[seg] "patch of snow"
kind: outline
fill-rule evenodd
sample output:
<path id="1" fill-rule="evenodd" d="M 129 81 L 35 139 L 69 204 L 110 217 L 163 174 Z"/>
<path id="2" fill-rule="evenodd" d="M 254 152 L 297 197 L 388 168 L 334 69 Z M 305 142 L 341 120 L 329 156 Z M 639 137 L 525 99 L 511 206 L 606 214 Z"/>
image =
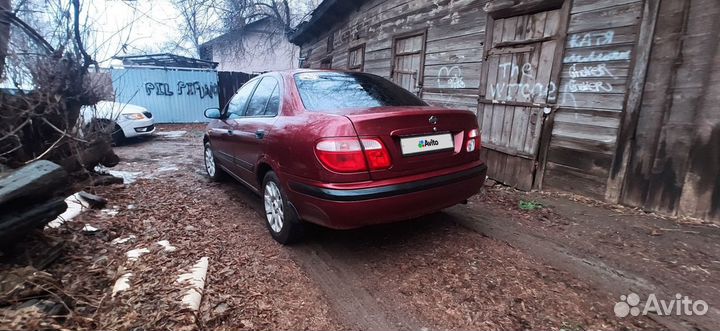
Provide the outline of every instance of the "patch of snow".
<path id="1" fill-rule="evenodd" d="M 162 167 L 157 169 L 157 172 L 163 172 L 176 171 L 180 169 L 177 166 L 173 165 L 169 166 Z"/>
<path id="2" fill-rule="evenodd" d="M 137 238 L 136 237 L 135 235 L 129 235 L 128 237 L 122 238 L 119 237 L 111 241 L 111 244 L 123 244 L 130 241 L 132 241 Z"/>
<path id="3" fill-rule="evenodd" d="M 135 182 L 137 179 L 142 173 L 142 172 L 123 171 L 117 170 L 107 170 L 106 172 L 111 175 L 117 177 L 123 178 L 123 183 L 127 185 L 127 184 L 131 184 Z"/>
<path id="4" fill-rule="evenodd" d="M 112 170 L 108 168 L 101 165 L 99 165 L 94 168 L 95 172 L 101 173 L 108 174 L 113 176 L 122 178 L 124 184 L 131 184 L 137 180 L 143 172 L 128 171 L 116 170 Z"/>
<path id="5" fill-rule="evenodd" d="M 115 283 L 112 290 L 112 294 L 113 298 L 118 292 L 124 291 L 130 288 L 130 278 L 131 278 L 133 274 L 131 273 L 125 273 L 118 278 Z"/>
<path id="6" fill-rule="evenodd" d="M 208 257 L 203 257 L 192 267 L 189 273 L 181 274 L 178 278 L 178 283 L 185 283 L 189 285 L 189 287 L 182 299 L 183 304 L 192 311 L 196 311 L 199 309 L 208 269 L 209 261 Z"/>
<path id="7" fill-rule="evenodd" d="M 172 246 L 168 240 L 163 240 L 156 243 L 158 244 L 158 245 L 163 247 L 166 252 L 173 252 L 177 250 L 178 249 L 174 246 Z"/>
<path id="8" fill-rule="evenodd" d="M 75 193 L 64 200 L 67 205 L 67 210 L 64 212 L 55 219 L 47 224 L 46 228 L 58 228 L 64 223 L 71 220 L 81 214 L 84 210 L 89 208 L 89 204 L 80 197 L 79 193 Z"/>
<path id="9" fill-rule="evenodd" d="M 145 254 L 150 253 L 150 250 L 146 248 L 142 248 L 138 249 L 134 249 L 127 252 L 126 255 L 130 261 L 134 261 L 138 260 L 141 256 Z"/>
<path id="10" fill-rule="evenodd" d="M 157 132 L 154 134 L 167 138 L 174 139 L 183 137 L 187 132 L 188 131 L 184 131 L 178 130 L 180 131 L 171 131 Z"/>
<path id="11" fill-rule="evenodd" d="M 116 209 L 102 209 L 101 211 L 102 213 L 107 215 L 111 217 L 113 217 L 117 215 L 119 211 Z"/>
<path id="12" fill-rule="evenodd" d="M 131 210 L 136 208 L 137 207 L 133 204 L 129 204 L 127 207 L 128 210 Z"/>
<path id="13" fill-rule="evenodd" d="M 89 224 L 85 224 L 85 225 L 82 230 L 82 231 L 91 233 L 99 231 L 99 229 L 94 227 L 93 226 Z"/>

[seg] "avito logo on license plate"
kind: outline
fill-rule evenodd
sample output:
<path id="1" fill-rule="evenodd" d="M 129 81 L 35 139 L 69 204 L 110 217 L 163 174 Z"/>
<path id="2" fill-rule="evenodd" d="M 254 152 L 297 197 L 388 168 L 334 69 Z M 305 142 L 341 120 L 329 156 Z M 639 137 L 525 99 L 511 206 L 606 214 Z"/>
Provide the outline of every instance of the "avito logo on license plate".
<path id="1" fill-rule="evenodd" d="M 423 153 L 442 150 L 453 149 L 454 146 L 451 134 L 447 133 L 445 134 L 431 135 L 406 138 L 401 138 L 401 147 L 403 155 L 410 155 Z"/>

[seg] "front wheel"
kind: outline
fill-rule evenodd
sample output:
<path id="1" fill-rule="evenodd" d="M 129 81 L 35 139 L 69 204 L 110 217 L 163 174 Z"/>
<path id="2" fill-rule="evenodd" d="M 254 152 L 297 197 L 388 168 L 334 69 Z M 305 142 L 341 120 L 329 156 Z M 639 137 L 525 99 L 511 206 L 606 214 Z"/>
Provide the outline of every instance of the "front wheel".
<path id="1" fill-rule="evenodd" d="M 265 175 L 263 183 L 263 194 L 264 206 L 266 217 L 266 223 L 273 238 L 278 242 L 285 245 L 298 241 L 302 237 L 303 229 L 298 216 L 290 205 L 286 195 L 283 190 L 275 173 L 271 171 Z"/>
<path id="2" fill-rule="evenodd" d="M 224 171 L 218 168 L 216 160 L 209 141 L 204 144 L 204 163 L 206 172 L 212 181 L 221 181 L 224 177 Z"/>

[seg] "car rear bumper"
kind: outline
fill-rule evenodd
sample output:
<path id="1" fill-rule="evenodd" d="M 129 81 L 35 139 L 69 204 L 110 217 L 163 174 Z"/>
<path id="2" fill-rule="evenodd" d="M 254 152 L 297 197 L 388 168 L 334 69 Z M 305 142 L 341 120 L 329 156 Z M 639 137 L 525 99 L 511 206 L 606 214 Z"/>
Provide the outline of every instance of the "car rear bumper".
<path id="1" fill-rule="evenodd" d="M 486 179 L 487 167 L 484 163 L 464 169 L 424 179 L 395 184 L 364 188 L 344 189 L 320 186 L 291 180 L 288 182 L 290 199 L 303 220 L 336 229 L 346 229 L 405 220 L 435 212 L 462 202 L 478 192 Z"/>

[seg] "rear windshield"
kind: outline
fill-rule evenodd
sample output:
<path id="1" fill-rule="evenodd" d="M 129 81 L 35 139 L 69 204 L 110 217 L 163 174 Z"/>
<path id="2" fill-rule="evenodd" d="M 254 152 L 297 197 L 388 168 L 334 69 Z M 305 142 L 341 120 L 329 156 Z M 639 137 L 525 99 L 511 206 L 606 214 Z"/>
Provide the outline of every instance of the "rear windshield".
<path id="1" fill-rule="evenodd" d="M 367 108 L 387 106 L 426 106 L 427 104 L 415 95 L 383 78 L 373 75 L 362 73 L 324 72 L 311 72 L 295 74 L 295 81 L 305 108 L 312 111 L 349 109 L 356 108 Z"/>

